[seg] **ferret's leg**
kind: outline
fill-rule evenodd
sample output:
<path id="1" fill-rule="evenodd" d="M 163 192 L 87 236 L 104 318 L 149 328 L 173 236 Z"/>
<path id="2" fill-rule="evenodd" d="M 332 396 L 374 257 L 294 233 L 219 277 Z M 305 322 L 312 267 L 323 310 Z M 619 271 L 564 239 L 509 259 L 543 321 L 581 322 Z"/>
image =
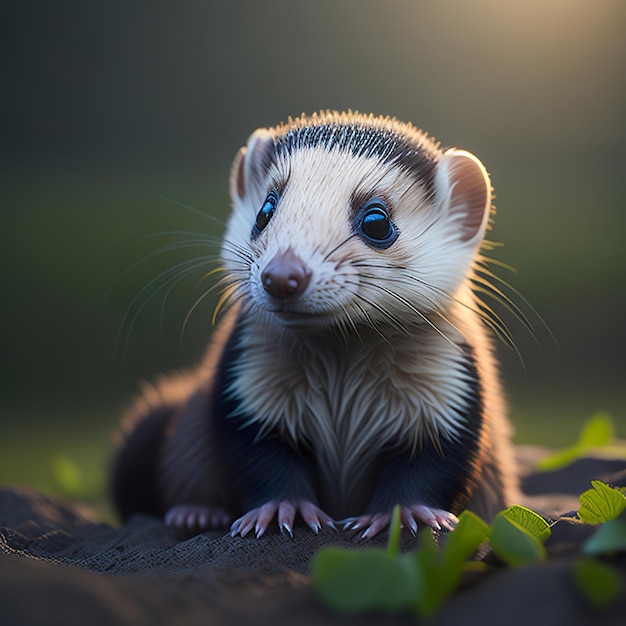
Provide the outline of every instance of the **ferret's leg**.
<path id="1" fill-rule="evenodd" d="M 160 473 L 165 514 L 164 521 L 169 526 L 196 531 L 228 527 L 239 507 L 239 494 L 228 468 L 228 459 L 215 440 L 213 419 L 210 410 L 212 393 L 210 384 L 203 384 L 189 395 L 183 405 L 170 421 L 162 449 Z"/>
<path id="2" fill-rule="evenodd" d="M 363 515 L 346 520 L 344 528 L 352 530 L 363 530 L 361 538 L 366 539 L 372 537 L 389 524 L 392 510 L 396 504 L 401 504 L 401 522 L 412 534 L 417 532 L 418 522 L 436 529 L 453 529 L 458 521 L 455 515 L 467 505 L 471 497 L 481 491 L 485 478 L 482 467 L 490 464 L 494 451 L 488 447 L 490 422 L 485 416 L 482 390 L 472 354 L 468 349 L 467 371 L 469 384 L 468 391 L 469 401 L 462 416 L 465 427 L 454 433 L 441 433 L 435 443 L 430 437 L 425 437 L 422 445 L 416 452 L 398 451 L 394 456 L 392 451 L 381 455 L 377 482 L 369 505 Z M 495 490 L 499 485 L 489 477 Z"/>
<path id="3" fill-rule="evenodd" d="M 182 529 L 186 528 L 191 530 L 198 529 L 202 530 L 215 529 L 226 527 L 232 518 L 232 514 L 219 507 L 199 504 L 180 504 L 172 507 L 165 513 L 164 520 L 166 525 Z"/>
<path id="4" fill-rule="evenodd" d="M 345 530 L 363 530 L 360 538 L 365 539 L 371 538 L 388 525 L 394 505 L 401 504 L 401 522 L 413 535 L 417 532 L 418 522 L 434 528 L 452 530 L 458 521 L 455 515 L 467 502 L 478 478 L 476 459 L 478 452 L 478 443 L 476 435 L 465 433 L 455 440 L 441 438 L 436 447 L 429 439 L 415 455 L 405 452 L 392 459 L 381 459 L 381 471 L 371 500 L 365 514 L 345 521 Z"/>
<path id="5" fill-rule="evenodd" d="M 210 394 L 205 385 L 194 389 L 195 382 L 190 378 L 164 379 L 155 387 L 147 387 L 123 421 L 113 465 L 111 488 L 116 507 L 124 521 L 134 513 L 140 513 L 163 516 L 167 525 L 196 531 L 227 526 L 232 521 L 235 510 L 232 493 L 226 493 L 228 483 L 221 458 L 211 437 L 211 424 L 207 409 Z"/>
<path id="6" fill-rule="evenodd" d="M 322 526 L 334 527 L 333 520 L 318 507 L 311 470 L 305 458 L 292 446 L 280 439 L 279 434 L 274 432 L 265 433 L 250 415 L 243 413 L 237 399 L 232 391 L 236 368 L 232 367 L 241 357 L 242 349 L 239 339 L 241 328 L 236 325 L 226 340 L 214 381 L 214 390 L 211 395 L 209 412 L 212 417 L 213 434 L 212 441 L 222 455 L 232 480 L 226 483 L 230 490 L 236 489 L 239 495 L 240 510 L 246 512 L 231 525 L 231 534 L 245 536 L 253 530 L 257 538 L 264 534 L 272 520 L 277 517 L 279 531 L 291 534 L 297 512 L 316 534 Z"/>
<path id="7" fill-rule="evenodd" d="M 229 469 L 230 461 L 228 452 L 216 438 L 216 422 L 234 408 L 226 405 L 228 382 L 224 380 L 227 365 L 236 355 L 237 333 L 233 330 L 237 315 L 237 308 L 233 307 L 222 320 L 215 332 L 207 354 L 200 368 L 192 376 L 175 379 L 165 391 L 166 398 L 174 395 L 179 398 L 179 409 L 170 421 L 165 437 L 161 456 L 160 477 L 166 525 L 198 531 L 228 527 L 240 509 L 240 494 L 232 473 Z"/>
<path id="8" fill-rule="evenodd" d="M 113 463 L 110 487 L 111 494 L 117 510 L 124 522 L 134 513 L 161 515 L 163 508 L 158 479 L 161 448 L 168 422 L 175 410 L 172 406 L 164 405 L 149 406 L 142 398 L 123 420 L 121 428 L 116 437 L 116 451 Z"/>
<path id="9" fill-rule="evenodd" d="M 258 429 L 254 424 L 243 427 L 240 419 L 232 417 L 220 420 L 219 434 L 224 447 L 228 450 L 233 474 L 237 477 L 243 497 L 243 510 L 248 511 L 231 525 L 231 534 L 244 536 L 253 530 L 257 537 L 261 537 L 276 516 L 280 531 L 292 535 L 295 517 L 298 512 L 309 527 L 316 533 L 324 526 L 334 527 L 333 520 L 318 507 L 310 469 L 305 459 L 287 443 L 269 435 L 260 439 Z"/>

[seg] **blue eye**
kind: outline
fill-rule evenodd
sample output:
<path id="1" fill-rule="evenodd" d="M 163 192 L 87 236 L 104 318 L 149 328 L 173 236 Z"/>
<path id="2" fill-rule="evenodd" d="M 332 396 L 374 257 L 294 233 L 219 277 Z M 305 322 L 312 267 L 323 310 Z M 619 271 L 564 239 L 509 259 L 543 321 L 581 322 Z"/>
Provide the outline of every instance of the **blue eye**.
<path id="1" fill-rule="evenodd" d="M 257 214 L 255 223 L 253 227 L 252 236 L 255 237 L 259 235 L 265 228 L 274 214 L 278 200 L 278 194 L 275 192 L 270 192 L 265 199 L 261 208 Z"/>
<path id="2" fill-rule="evenodd" d="M 375 248 L 385 249 L 391 246 L 395 241 L 399 234 L 395 226 L 391 220 L 386 206 L 383 201 L 376 199 L 367 203 L 357 216 L 356 224 L 355 224 L 357 231 L 368 245 Z"/>

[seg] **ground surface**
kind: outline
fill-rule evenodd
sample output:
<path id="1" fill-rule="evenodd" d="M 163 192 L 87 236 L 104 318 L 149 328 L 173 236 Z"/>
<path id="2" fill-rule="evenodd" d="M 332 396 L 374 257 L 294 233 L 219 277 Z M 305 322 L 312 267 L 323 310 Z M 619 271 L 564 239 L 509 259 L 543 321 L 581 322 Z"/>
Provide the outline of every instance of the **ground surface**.
<path id="1" fill-rule="evenodd" d="M 0 624 L 12 626 L 46 625 L 165 624 L 179 623 L 189 625 L 234 624 L 275 625 L 295 621 L 303 626 L 318 624 L 415 624 L 411 616 L 370 616 L 349 620 L 326 611 L 317 601 L 307 574 L 311 557 L 324 544 L 355 546 L 350 534 L 322 534 L 317 538 L 304 527 L 297 527 L 295 540 L 275 533 L 262 538 L 233 538 L 222 533 L 201 535 L 185 539 L 165 529 L 159 520 L 137 516 L 121 529 L 96 522 L 90 511 L 26 489 L 0 490 Z M 571 564 L 580 544 L 593 529 L 560 520 L 547 544 L 549 558 L 545 564 L 514 570 L 497 568 L 456 593 L 434 618 L 433 624 L 583 624 L 624 624 L 626 592 L 610 610 L 600 615 L 585 606 L 571 583 Z M 558 472 L 537 475 L 529 468 L 541 450 L 526 448 L 519 450 L 527 504 L 552 516 L 576 510 L 579 494 L 589 486 L 589 480 L 597 478 L 616 484 L 626 484 L 626 462 L 587 457 Z M 616 560 L 626 590 L 626 558 Z M 411 547 L 411 538 L 403 537 L 405 550 Z"/>

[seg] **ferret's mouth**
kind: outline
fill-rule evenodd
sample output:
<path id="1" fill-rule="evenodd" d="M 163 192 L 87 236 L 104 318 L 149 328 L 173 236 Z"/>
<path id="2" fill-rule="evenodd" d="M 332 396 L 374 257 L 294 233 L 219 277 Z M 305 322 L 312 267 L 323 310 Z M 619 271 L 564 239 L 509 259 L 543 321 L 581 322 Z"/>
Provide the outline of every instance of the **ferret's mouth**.
<path id="1" fill-rule="evenodd" d="M 275 317 L 278 324 L 285 327 L 302 328 L 317 328 L 321 326 L 325 326 L 332 322 L 335 316 L 331 313 L 317 312 L 307 312 L 284 309 L 274 310 L 270 311 Z"/>

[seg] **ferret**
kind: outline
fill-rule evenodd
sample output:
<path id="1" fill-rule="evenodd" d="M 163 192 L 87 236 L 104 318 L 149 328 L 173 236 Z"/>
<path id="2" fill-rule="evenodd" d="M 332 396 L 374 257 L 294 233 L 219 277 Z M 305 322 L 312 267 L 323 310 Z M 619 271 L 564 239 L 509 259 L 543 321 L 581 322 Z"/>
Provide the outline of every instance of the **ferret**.
<path id="1" fill-rule="evenodd" d="M 492 214 L 492 188 L 486 169 L 474 155 L 461 149 L 444 149 L 424 132 L 391 118 L 326 111 L 255 131 L 234 159 L 230 184 L 232 209 L 221 248 L 222 294 L 220 305 L 225 310 L 202 363 L 193 372 L 164 380 L 147 390 L 124 419 L 112 474 L 113 499 L 123 520 L 137 512 L 163 516 L 166 524 L 196 532 L 230 527 L 231 535 L 261 537 L 275 521 L 280 531 L 291 535 L 299 517 L 316 533 L 339 524 L 367 540 L 389 525 L 393 505 L 400 504 L 402 526 L 415 535 L 419 525 L 451 530 L 466 507 L 488 520 L 515 498 L 517 487 L 509 425 L 488 322 L 473 287 L 482 258 L 480 248 Z"/>

